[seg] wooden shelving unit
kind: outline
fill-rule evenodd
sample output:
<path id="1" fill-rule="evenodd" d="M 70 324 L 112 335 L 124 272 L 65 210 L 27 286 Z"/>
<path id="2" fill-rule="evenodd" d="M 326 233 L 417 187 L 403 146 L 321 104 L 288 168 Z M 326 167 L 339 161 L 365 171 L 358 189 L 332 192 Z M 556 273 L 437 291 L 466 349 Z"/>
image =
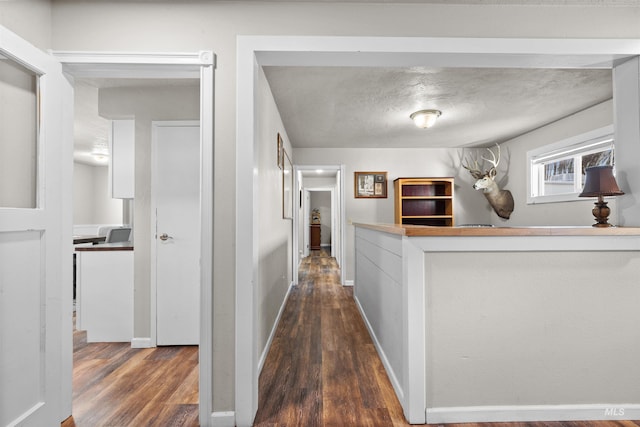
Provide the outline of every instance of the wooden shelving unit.
<path id="1" fill-rule="evenodd" d="M 406 224 L 436 226 L 454 226 L 453 210 L 454 184 L 454 178 L 398 178 L 394 180 L 395 200 L 395 224 Z"/>

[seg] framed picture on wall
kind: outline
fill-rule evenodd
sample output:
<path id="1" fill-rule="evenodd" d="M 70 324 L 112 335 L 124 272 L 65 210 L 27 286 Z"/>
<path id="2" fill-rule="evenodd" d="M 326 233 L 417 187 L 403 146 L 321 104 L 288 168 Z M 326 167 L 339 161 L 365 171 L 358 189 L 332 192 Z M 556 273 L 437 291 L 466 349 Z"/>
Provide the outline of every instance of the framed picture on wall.
<path id="1" fill-rule="evenodd" d="M 283 152 L 284 154 L 283 141 L 281 136 L 279 132 L 277 135 L 277 163 L 279 168 L 282 169 L 283 167 L 284 159 Z"/>
<path id="2" fill-rule="evenodd" d="M 355 198 L 387 198 L 387 172 L 354 172 L 354 188 Z"/>
<path id="3" fill-rule="evenodd" d="M 294 184 L 293 175 L 293 169 L 291 161 L 285 150 L 282 150 L 283 156 L 282 179 L 282 215 L 284 219 L 293 219 L 293 182 Z"/>

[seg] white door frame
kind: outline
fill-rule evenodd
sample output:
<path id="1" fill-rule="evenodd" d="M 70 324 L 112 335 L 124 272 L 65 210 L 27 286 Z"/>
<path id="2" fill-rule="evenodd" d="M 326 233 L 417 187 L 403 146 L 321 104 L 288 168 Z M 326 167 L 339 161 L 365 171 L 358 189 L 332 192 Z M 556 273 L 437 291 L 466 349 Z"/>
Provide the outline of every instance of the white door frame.
<path id="1" fill-rule="evenodd" d="M 236 259 L 245 261 L 236 263 L 236 418 L 238 426 L 250 426 L 257 410 L 258 394 L 258 355 L 255 311 L 257 306 L 256 290 L 260 287 L 258 276 L 258 231 L 257 214 L 259 181 L 254 171 L 259 169 L 258 149 L 259 137 L 256 133 L 257 97 L 256 84 L 260 66 L 358 66 L 385 67 L 404 66 L 442 67 L 547 68 L 613 68 L 616 62 L 636 56 L 640 51 L 640 41 L 624 39 L 549 39 L 384 37 L 280 36 L 237 36 L 237 49 L 236 162 Z M 410 423 L 425 424 L 425 407 L 416 404 L 408 415 Z M 251 268 L 247 268 L 246 262 L 251 262 Z M 411 396 L 417 402 L 420 396 Z"/>
<path id="2" fill-rule="evenodd" d="M 150 224 L 150 261 L 151 269 L 150 273 L 151 313 L 151 332 L 151 339 L 150 346 L 153 347 L 157 346 L 157 240 L 157 190 L 156 177 L 159 172 L 157 168 L 157 155 L 158 151 L 157 142 L 157 127 L 184 126 L 199 126 L 199 121 L 193 120 L 185 120 L 173 121 L 165 120 L 163 121 L 152 121 L 151 142 L 151 184 L 150 209 L 152 218 Z"/>
<path id="3" fill-rule="evenodd" d="M 201 205 L 201 267 L 199 373 L 199 416 L 202 427 L 212 425 L 213 404 L 212 391 L 213 380 L 212 373 L 213 350 L 212 345 L 212 326 L 213 240 L 213 159 L 214 153 L 213 136 L 215 55 L 210 51 L 203 51 L 192 53 L 124 53 L 54 51 L 52 53 L 63 65 L 64 70 L 74 78 L 200 78 L 200 108 L 201 176 L 200 201 Z"/>

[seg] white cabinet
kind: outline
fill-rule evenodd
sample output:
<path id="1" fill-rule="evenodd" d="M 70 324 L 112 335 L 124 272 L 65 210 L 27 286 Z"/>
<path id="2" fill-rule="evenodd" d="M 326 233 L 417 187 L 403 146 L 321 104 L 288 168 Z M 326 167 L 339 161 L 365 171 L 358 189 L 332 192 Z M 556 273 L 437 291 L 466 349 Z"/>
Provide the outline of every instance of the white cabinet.
<path id="1" fill-rule="evenodd" d="M 130 342 L 133 337 L 133 300 L 134 296 L 133 285 L 133 261 L 134 255 L 133 248 L 123 244 L 97 245 L 76 248 L 77 259 L 76 296 L 76 322 L 77 330 L 87 330 L 87 342 Z"/>
<path id="2" fill-rule="evenodd" d="M 111 155 L 109 164 L 110 180 L 112 198 L 121 199 L 134 199 L 135 153 L 135 121 L 126 119 L 128 120 L 112 120 L 109 142 Z"/>

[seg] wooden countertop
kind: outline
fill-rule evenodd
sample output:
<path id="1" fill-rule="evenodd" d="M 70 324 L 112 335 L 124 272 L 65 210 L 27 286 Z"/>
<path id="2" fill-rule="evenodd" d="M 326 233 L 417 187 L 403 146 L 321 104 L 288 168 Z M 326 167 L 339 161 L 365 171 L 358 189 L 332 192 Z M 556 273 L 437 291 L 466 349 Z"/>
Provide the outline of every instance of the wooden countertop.
<path id="1" fill-rule="evenodd" d="M 358 227 L 367 228 L 387 233 L 411 237 L 428 236 L 636 236 L 640 237 L 640 227 L 614 227 L 600 228 L 589 226 L 539 226 L 517 227 L 493 227 L 471 226 L 441 227 L 392 224 L 373 224 L 353 223 Z"/>
<path id="2" fill-rule="evenodd" d="M 76 245 L 74 248 L 75 251 L 133 251 L 133 246 L 131 242 L 120 242 L 116 243 L 108 243 L 96 244 L 80 245 Z"/>

